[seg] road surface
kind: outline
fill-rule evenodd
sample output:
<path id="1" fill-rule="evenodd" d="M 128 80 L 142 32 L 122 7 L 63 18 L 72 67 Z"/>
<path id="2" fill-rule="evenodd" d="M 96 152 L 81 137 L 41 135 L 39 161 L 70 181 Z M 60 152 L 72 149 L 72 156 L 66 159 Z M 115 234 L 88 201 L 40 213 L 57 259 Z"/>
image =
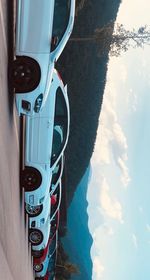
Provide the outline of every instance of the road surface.
<path id="1" fill-rule="evenodd" d="M 12 22 L 13 18 L 13 9 L 12 0 L 0 0 L 0 279 L 9 280 L 28 280 L 33 279 L 30 254 L 29 255 L 28 248 L 27 233 L 25 233 L 24 220 L 24 215 L 20 205 L 19 170 L 20 165 L 19 162 L 20 144 L 19 119 L 16 112 L 13 95 L 13 91 L 9 88 L 7 80 L 7 70 L 8 60 L 11 60 L 13 53 L 13 39 L 12 32 L 13 26 Z"/>

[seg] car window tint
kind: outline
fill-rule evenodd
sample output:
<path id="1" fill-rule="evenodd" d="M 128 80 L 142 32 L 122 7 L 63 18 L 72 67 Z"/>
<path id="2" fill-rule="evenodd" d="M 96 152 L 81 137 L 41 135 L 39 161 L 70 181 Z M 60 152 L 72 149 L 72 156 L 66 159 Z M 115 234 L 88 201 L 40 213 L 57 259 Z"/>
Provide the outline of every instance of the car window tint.
<path id="1" fill-rule="evenodd" d="M 69 18 L 70 12 L 70 4 L 71 0 L 55 0 L 54 15 L 53 25 L 52 40 L 51 51 L 52 51 L 57 47 L 63 36 L 65 32 L 68 25 Z"/>
<path id="2" fill-rule="evenodd" d="M 56 257 L 56 250 L 53 254 L 53 256 L 54 257 L 50 258 L 49 262 L 48 271 L 50 272 L 50 276 L 54 276 L 55 271 Z M 49 278 L 52 279 L 54 278 Z"/>
<path id="3" fill-rule="evenodd" d="M 62 159 L 60 159 L 59 163 L 58 163 L 53 172 L 52 177 L 51 186 L 51 188 L 53 184 L 54 186 L 57 182 L 60 176 L 62 165 Z"/>
<path id="4" fill-rule="evenodd" d="M 57 159 L 60 154 L 66 140 L 67 135 L 68 123 L 68 113 L 64 96 L 60 87 L 58 87 L 56 94 L 55 112 L 54 121 L 53 139 L 52 150 L 51 167 Z"/>
<path id="5" fill-rule="evenodd" d="M 50 238 L 52 238 L 56 232 L 57 226 L 56 220 L 53 222 L 52 220 L 51 225 L 50 234 Z"/>
<path id="6" fill-rule="evenodd" d="M 53 255 L 55 251 L 56 247 L 56 238 L 54 238 L 51 242 L 49 248 L 49 252 L 48 255 L 49 253 L 49 257 Z"/>
<path id="7" fill-rule="evenodd" d="M 63 132 L 61 126 L 60 128 L 59 126 L 60 130 L 56 129 L 59 127 L 55 126 L 54 125 L 53 136 L 52 152 L 52 160 L 51 158 L 52 164 L 56 161 L 56 160 L 58 157 L 60 153 L 63 141 L 62 134 Z"/>
<path id="8" fill-rule="evenodd" d="M 63 93 L 60 87 L 58 87 L 56 94 L 56 109 L 55 113 L 56 117 L 60 118 L 62 117 L 66 118 L 64 117 L 67 117 L 67 111 L 66 104 Z"/>
<path id="9" fill-rule="evenodd" d="M 57 210 L 60 198 L 60 185 L 58 185 L 57 188 L 57 193 L 55 195 L 56 203 L 55 204 L 51 204 L 51 217 L 52 217 L 56 210 Z"/>

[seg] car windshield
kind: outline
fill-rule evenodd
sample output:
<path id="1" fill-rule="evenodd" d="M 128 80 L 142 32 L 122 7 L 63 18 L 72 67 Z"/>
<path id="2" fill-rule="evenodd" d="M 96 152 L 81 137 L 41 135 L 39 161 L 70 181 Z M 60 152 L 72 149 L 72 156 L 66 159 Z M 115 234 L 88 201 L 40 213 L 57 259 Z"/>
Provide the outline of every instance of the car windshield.
<path id="1" fill-rule="evenodd" d="M 70 6 L 71 0 L 55 0 L 54 14 L 53 29 L 52 34 L 52 38 L 51 51 L 52 51 L 57 47 L 63 36 L 65 32 L 68 25 L 69 18 L 70 12 Z"/>
<path id="2" fill-rule="evenodd" d="M 62 91 L 60 87 L 57 89 L 56 96 L 55 113 L 54 120 L 53 139 L 52 149 L 51 166 L 53 165 L 59 156 L 61 152 L 66 141 L 68 125 L 68 113 L 66 105 L 66 102 Z"/>

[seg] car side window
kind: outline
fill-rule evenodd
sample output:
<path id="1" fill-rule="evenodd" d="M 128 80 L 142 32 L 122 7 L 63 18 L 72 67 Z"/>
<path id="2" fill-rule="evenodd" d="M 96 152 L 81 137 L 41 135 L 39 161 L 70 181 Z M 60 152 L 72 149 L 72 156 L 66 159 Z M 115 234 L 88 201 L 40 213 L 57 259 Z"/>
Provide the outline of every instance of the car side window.
<path id="1" fill-rule="evenodd" d="M 50 188 L 50 192 L 55 184 L 56 185 L 57 182 L 60 176 L 62 167 L 62 159 L 60 159 L 60 160 L 53 171 L 52 176 L 51 184 Z"/>
<path id="2" fill-rule="evenodd" d="M 61 149 L 62 144 L 63 140 L 63 132 L 61 127 L 59 125 L 59 129 L 58 130 L 58 126 L 54 126 L 53 134 L 53 138 L 52 153 L 52 162 L 54 163 L 58 156 Z"/>
<path id="3" fill-rule="evenodd" d="M 57 90 L 56 94 L 55 113 L 54 120 L 53 139 L 52 149 L 51 166 L 52 166 L 57 159 L 60 154 L 66 140 L 67 135 L 68 121 L 68 115 L 67 111 L 66 102 L 64 96 L 60 87 Z"/>
<path id="4" fill-rule="evenodd" d="M 56 211 L 57 210 L 60 198 L 60 183 L 57 187 L 55 196 L 56 202 L 55 204 L 51 204 L 51 218 L 53 216 Z"/>
<path id="5" fill-rule="evenodd" d="M 50 276 L 52 276 L 53 277 L 55 272 L 56 258 L 56 250 L 53 254 L 53 256 L 54 257 L 50 258 L 49 262 L 48 271 L 50 272 Z M 52 280 L 54 279 L 50 277 L 49 280 L 52 279 Z"/>
<path id="6" fill-rule="evenodd" d="M 70 4 L 71 0 L 55 0 L 54 14 L 53 27 L 52 36 L 51 51 L 52 51 L 57 47 L 63 36 L 66 30 L 68 24 L 70 12 Z"/>
<path id="7" fill-rule="evenodd" d="M 56 218 L 53 218 L 55 219 L 51 221 L 51 225 L 50 234 L 50 238 L 52 238 L 56 232 L 57 227 Z M 56 216 L 55 215 L 55 217 L 56 217 Z"/>
<path id="8" fill-rule="evenodd" d="M 53 253 L 54 254 L 56 247 L 56 238 L 54 238 L 51 243 L 50 243 L 48 256 L 50 257 Z"/>

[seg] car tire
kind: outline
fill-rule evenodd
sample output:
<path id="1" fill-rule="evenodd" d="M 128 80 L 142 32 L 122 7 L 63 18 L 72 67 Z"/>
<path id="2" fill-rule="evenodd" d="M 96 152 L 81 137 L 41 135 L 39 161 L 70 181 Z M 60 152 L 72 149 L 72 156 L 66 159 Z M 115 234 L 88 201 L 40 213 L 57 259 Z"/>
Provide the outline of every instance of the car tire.
<path id="1" fill-rule="evenodd" d="M 41 77 L 41 70 L 39 65 L 37 61 L 32 58 L 25 56 L 17 56 L 15 60 L 10 63 L 8 75 L 10 84 L 14 88 L 16 93 L 26 93 L 34 90 L 38 85 L 40 81 Z"/>
<path id="2" fill-rule="evenodd" d="M 31 191 L 35 190 L 41 185 L 42 179 L 41 173 L 36 169 L 32 167 L 26 167 L 24 168 L 26 169 L 22 170 L 21 175 L 21 188 L 22 186 L 25 190 L 26 191 Z"/>
<path id="3" fill-rule="evenodd" d="M 38 273 L 41 272 L 43 269 L 43 264 L 35 264 L 34 266 L 33 264 L 33 270 L 36 272 L 34 273 Z"/>
<path id="4" fill-rule="evenodd" d="M 39 213 L 41 213 L 43 209 L 43 205 L 41 204 L 42 205 L 32 206 L 28 204 L 25 204 L 25 208 L 26 212 L 27 213 L 29 217 L 35 217 L 39 215 L 41 214 Z"/>
<path id="5" fill-rule="evenodd" d="M 34 246 L 36 246 L 41 244 L 43 240 L 43 233 L 38 229 L 30 229 L 29 231 L 28 238 L 30 243 Z"/>

